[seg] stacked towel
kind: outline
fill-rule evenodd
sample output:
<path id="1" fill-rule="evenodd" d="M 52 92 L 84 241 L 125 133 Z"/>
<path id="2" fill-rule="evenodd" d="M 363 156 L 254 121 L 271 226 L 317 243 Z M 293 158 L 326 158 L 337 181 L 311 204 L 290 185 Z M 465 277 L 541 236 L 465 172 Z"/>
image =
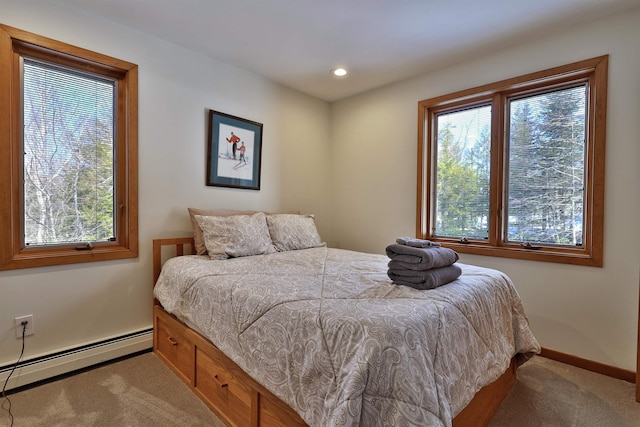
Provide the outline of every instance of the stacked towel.
<path id="1" fill-rule="evenodd" d="M 388 277 L 395 283 L 413 287 L 421 290 L 432 289 L 450 282 L 457 279 L 461 275 L 462 271 L 460 267 L 456 265 L 449 266 L 428 270 L 419 271 L 413 270 L 398 270 L 388 269 Z"/>
<path id="2" fill-rule="evenodd" d="M 451 265 L 456 262 L 459 258 L 458 254 L 454 251 L 450 249 L 441 247 L 419 248 L 397 244 L 392 244 L 386 247 L 386 253 L 391 259 L 389 267 L 394 268 L 417 270 L 427 270 Z"/>
<path id="3" fill-rule="evenodd" d="M 440 247 L 441 245 L 440 243 L 427 240 L 420 239 L 408 237 L 400 237 L 396 239 L 396 243 L 402 245 L 420 248 L 435 247 Z"/>
<path id="4" fill-rule="evenodd" d="M 441 247 L 439 243 L 413 238 L 398 238 L 395 244 L 387 245 L 386 252 L 390 259 L 388 276 L 394 283 L 413 287 L 417 289 L 432 289 L 455 280 L 461 275 L 462 271 L 460 267 L 453 264 L 459 259 L 459 255 L 453 250 Z"/>

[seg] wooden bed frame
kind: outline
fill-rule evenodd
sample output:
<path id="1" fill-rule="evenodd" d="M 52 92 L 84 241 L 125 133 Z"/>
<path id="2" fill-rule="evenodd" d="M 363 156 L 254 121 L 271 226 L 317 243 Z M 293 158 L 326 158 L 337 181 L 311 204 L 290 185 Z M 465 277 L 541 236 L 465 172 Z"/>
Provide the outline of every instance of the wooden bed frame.
<path id="1" fill-rule="evenodd" d="M 199 397 L 228 425 L 241 427 L 308 426 L 295 411 L 254 380 L 203 336 L 191 329 L 175 317 L 164 310 L 154 298 L 153 320 L 154 324 L 154 351 L 162 361 L 170 367 L 190 388 Z M 516 380 L 516 363 L 513 359 L 509 367 L 501 377 L 478 392 L 473 399 L 453 420 L 453 427 L 473 427 L 486 426 Z M 158 239 L 153 239 L 153 285 L 157 282 L 163 262 L 163 247 L 168 246 L 171 250 L 170 256 L 179 256 L 195 253 L 193 237 Z M 185 253 L 185 246 L 190 249 Z"/>

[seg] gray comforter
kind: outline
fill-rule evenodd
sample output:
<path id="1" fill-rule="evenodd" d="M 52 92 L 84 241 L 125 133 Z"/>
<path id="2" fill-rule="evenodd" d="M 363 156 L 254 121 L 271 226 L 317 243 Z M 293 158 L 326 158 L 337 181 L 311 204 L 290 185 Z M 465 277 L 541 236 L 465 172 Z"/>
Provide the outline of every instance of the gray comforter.
<path id="1" fill-rule="evenodd" d="M 293 408 L 310 426 L 450 426 L 452 420 L 467 404 L 479 389 L 495 380 L 505 371 L 514 355 L 524 361 L 540 349 L 529 328 L 521 301 L 509 278 L 499 271 L 462 264 L 463 273 L 457 280 L 436 289 L 423 291 L 391 283 L 386 273 L 388 257 L 324 247 L 215 261 L 202 256 L 183 256 L 170 259 L 165 264 L 153 293 L 165 308 L 204 335 L 256 380 Z"/>

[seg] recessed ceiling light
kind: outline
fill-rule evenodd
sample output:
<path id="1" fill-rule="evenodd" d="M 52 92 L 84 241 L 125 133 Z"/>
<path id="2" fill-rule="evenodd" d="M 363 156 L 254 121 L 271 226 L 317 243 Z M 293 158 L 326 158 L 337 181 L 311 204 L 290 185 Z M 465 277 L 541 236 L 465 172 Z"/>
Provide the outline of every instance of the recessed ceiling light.
<path id="1" fill-rule="evenodd" d="M 343 77 L 347 75 L 348 73 L 348 71 L 343 67 L 338 67 L 331 70 L 331 74 L 336 77 Z"/>

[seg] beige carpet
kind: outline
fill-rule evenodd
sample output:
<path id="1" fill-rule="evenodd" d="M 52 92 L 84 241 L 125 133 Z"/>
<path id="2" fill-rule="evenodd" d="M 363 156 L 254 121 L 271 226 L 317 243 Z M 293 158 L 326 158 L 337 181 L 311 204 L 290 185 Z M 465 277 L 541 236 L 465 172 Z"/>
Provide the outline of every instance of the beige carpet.
<path id="1" fill-rule="evenodd" d="M 203 403 L 151 352 L 140 355 L 10 395 L 15 427 L 38 426 L 205 426 L 222 427 L 223 425 Z M 640 404 L 634 401 L 635 389 L 634 385 L 539 357 L 535 357 L 518 370 L 518 380 L 492 421 L 489 427 L 640 427 Z M 9 417 L 4 409 L 0 414 L 0 426 L 9 426 Z M 2 406 L 5 410 L 8 402 L 2 401 Z"/>
<path id="2" fill-rule="evenodd" d="M 635 402 L 635 384 L 605 376 L 540 357 L 535 357 L 518 369 L 516 382 L 488 427 L 640 427 L 640 403 Z"/>
<path id="3" fill-rule="evenodd" d="M 129 426 L 148 426 L 159 427 L 182 426 L 206 426 L 223 427 L 224 425 L 190 389 L 151 352 L 140 355 L 16 393 L 8 396 L 12 404 L 12 412 L 14 416 L 14 427 L 30 427 L 34 426 L 61 427 L 94 426 L 98 427 Z M 0 414 L 0 426 L 9 426 L 10 418 L 4 409 Z M 3 401 L 2 408 L 6 409 L 7 403 Z"/>

